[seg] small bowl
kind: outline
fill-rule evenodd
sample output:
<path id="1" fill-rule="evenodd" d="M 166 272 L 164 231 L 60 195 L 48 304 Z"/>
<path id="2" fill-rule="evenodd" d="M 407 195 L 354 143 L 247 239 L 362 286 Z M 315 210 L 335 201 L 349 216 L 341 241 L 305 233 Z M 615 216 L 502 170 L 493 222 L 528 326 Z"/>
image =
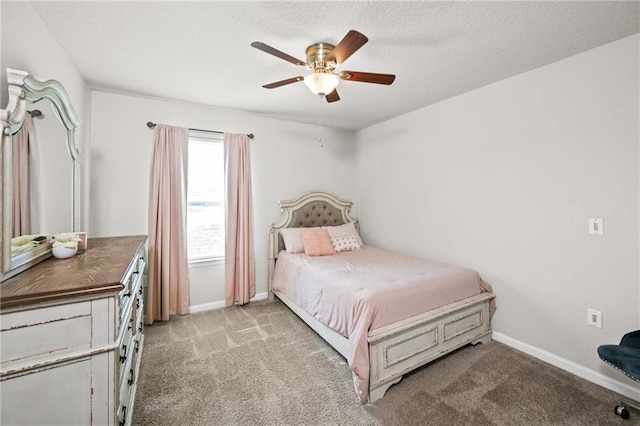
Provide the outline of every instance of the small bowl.
<path id="1" fill-rule="evenodd" d="M 61 259 L 69 258 L 73 256 L 77 253 L 77 246 L 73 248 L 66 247 L 62 246 L 57 246 L 52 248 L 52 252 L 54 257 Z"/>

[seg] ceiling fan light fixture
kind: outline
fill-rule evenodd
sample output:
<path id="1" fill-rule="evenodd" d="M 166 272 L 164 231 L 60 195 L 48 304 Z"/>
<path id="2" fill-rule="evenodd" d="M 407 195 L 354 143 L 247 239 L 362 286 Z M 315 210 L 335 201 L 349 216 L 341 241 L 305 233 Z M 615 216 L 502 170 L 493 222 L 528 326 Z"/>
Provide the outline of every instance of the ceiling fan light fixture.
<path id="1" fill-rule="evenodd" d="M 331 93 L 337 87 L 339 83 L 339 76 L 329 72 L 315 72 L 304 77 L 304 83 L 310 90 L 313 94 L 321 96 L 325 96 Z"/>
<path id="2" fill-rule="evenodd" d="M 312 44 L 306 48 L 306 62 L 300 60 L 261 42 L 250 43 L 252 47 L 296 65 L 305 67 L 311 70 L 311 74 L 304 76 L 298 76 L 263 85 L 267 89 L 273 89 L 304 80 L 305 84 L 313 94 L 323 97 L 329 104 L 341 100 L 336 88 L 341 80 L 355 82 L 372 83 L 386 85 L 392 84 L 395 79 L 395 75 L 356 71 L 336 71 L 336 67 L 340 65 L 365 44 L 369 40 L 366 36 L 355 30 L 350 30 L 336 46 L 324 42 Z"/>

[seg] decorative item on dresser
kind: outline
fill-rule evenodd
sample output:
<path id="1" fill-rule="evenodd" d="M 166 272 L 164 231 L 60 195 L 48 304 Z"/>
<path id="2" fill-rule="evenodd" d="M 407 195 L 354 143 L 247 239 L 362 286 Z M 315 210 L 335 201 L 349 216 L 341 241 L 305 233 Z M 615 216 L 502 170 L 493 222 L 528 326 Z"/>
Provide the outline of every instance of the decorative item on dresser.
<path id="1" fill-rule="evenodd" d="M 135 236 L 88 239 L 86 252 L 67 259 L 48 259 L 0 284 L 0 340 L 0 421 L 4 424 L 69 424 L 130 425 L 143 343 L 143 288 L 145 276 L 145 251 L 147 236 Z"/>

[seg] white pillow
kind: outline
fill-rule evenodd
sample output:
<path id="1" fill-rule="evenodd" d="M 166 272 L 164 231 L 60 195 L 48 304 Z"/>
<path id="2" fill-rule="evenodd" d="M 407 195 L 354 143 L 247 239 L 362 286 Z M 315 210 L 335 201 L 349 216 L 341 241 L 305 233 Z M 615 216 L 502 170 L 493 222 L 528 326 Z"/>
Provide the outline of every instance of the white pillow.
<path id="1" fill-rule="evenodd" d="M 348 235 L 350 236 L 337 237 L 331 238 L 332 244 L 336 252 L 350 251 L 352 250 L 361 249 L 361 244 L 357 240 L 355 235 Z"/>
<path id="2" fill-rule="evenodd" d="M 349 222 L 339 226 L 331 226 L 321 227 L 328 231 L 330 237 L 334 238 L 350 236 L 354 236 L 359 245 L 362 245 L 363 243 L 355 227 L 355 222 Z"/>
<path id="3" fill-rule="evenodd" d="M 284 228 L 280 230 L 285 246 L 286 253 L 304 253 L 304 246 L 300 231 L 305 228 Z"/>

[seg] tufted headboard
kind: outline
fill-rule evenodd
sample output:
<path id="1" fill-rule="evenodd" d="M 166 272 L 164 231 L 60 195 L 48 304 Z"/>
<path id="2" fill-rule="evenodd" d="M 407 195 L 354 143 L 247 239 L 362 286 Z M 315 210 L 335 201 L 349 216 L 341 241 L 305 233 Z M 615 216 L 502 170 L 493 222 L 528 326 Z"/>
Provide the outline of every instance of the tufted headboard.
<path id="1" fill-rule="evenodd" d="M 296 227 L 338 226 L 353 221 L 358 228 L 358 222 L 348 215 L 353 202 L 344 200 L 329 192 L 323 191 L 310 191 L 293 200 L 279 202 L 282 215 L 278 222 L 272 223 L 269 229 L 269 264 L 268 279 L 269 291 L 271 295 L 272 276 L 278 254 L 285 247 L 280 233 L 280 229 Z"/>

